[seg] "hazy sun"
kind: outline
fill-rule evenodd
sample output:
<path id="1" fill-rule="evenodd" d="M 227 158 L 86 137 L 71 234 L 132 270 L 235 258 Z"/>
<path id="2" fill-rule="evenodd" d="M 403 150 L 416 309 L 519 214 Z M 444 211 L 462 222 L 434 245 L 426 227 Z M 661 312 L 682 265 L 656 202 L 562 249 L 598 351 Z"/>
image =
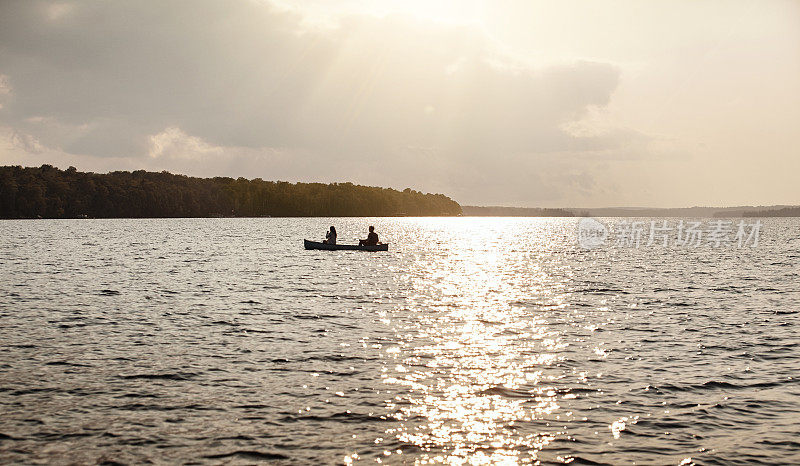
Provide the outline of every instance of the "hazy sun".
<path id="1" fill-rule="evenodd" d="M 324 17 L 328 15 L 366 14 L 378 16 L 384 16 L 392 14 L 400 14 L 412 16 L 425 20 L 448 23 L 481 23 L 484 0 L 343 0 L 335 2 L 330 2 L 326 0 L 307 0 L 303 2 L 299 2 L 288 0 L 263 0 L 286 9 L 302 10 L 306 15 Z"/>
<path id="2" fill-rule="evenodd" d="M 383 0 L 375 3 L 383 4 L 383 7 L 389 12 L 406 13 L 421 18 L 441 22 L 452 22 L 456 23 L 467 22 L 481 22 L 481 1 L 476 0 Z"/>

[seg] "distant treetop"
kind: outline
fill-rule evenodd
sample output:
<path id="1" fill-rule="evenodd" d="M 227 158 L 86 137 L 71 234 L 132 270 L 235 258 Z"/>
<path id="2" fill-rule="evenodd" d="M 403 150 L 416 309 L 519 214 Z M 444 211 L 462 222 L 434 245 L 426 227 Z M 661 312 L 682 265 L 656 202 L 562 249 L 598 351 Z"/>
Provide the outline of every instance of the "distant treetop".
<path id="1" fill-rule="evenodd" d="M 48 164 L 38 167 L 0 166 L 0 218 L 158 217 L 281 216 L 450 216 L 462 213 L 460 205 L 443 194 L 425 194 L 408 188 L 404 190 L 356 185 L 349 183 L 289 183 L 226 177 L 200 178 L 174 174 L 164 171 L 158 173 L 139 170 L 133 172 L 117 171 L 106 174 L 79 172 L 74 166 L 62 171 Z"/>

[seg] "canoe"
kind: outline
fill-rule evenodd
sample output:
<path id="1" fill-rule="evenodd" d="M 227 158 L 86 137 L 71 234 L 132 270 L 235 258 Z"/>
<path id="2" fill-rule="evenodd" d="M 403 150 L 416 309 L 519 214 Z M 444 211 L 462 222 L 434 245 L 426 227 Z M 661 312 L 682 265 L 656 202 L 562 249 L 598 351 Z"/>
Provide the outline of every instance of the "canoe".
<path id="1" fill-rule="evenodd" d="M 304 239 L 304 246 L 306 250 L 348 250 L 371 251 L 388 251 L 388 244 L 381 244 L 368 246 L 364 246 L 343 244 L 327 244 L 320 242 L 310 241 Z"/>

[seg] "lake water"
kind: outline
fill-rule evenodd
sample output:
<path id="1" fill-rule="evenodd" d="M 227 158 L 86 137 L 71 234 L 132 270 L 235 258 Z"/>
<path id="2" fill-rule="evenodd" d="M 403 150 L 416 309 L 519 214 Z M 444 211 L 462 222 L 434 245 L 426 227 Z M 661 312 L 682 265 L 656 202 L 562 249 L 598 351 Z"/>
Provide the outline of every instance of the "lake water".
<path id="1" fill-rule="evenodd" d="M 709 464 L 800 463 L 800 222 L 796 219 L 764 219 L 758 247 L 604 246 L 588 251 L 576 244 L 578 219 L 454 218 L 304 219 L 257 219 L 37 220 L 0 223 L 0 463 L 254 463 L 440 463 Z M 390 247 L 389 253 L 304 251 L 302 238 L 321 239 L 330 224 L 336 225 L 340 242 L 351 242 L 372 224 Z"/>

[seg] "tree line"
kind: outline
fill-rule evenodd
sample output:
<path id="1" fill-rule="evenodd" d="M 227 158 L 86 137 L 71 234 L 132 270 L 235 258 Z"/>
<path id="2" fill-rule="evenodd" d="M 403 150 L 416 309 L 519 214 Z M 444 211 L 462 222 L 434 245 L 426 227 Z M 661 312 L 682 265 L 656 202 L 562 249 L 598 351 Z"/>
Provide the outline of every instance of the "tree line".
<path id="1" fill-rule="evenodd" d="M 426 194 L 410 189 L 403 190 L 357 185 L 350 183 L 296 183 L 225 177 L 201 178 L 162 172 L 132 171 L 117 171 L 105 174 L 78 171 L 73 167 L 61 170 L 50 165 L 38 167 L 0 166 L 0 218 L 81 218 L 204 217 L 237 216 L 248 217 L 271 216 L 420 216 L 458 215 L 462 212 L 459 204 L 443 194 Z"/>
<path id="2" fill-rule="evenodd" d="M 528 208 L 516 207 L 494 206 L 462 206 L 463 214 L 469 216 L 511 217 L 572 217 L 576 215 L 569 210 L 556 208 Z"/>
<path id="3" fill-rule="evenodd" d="M 761 210 L 748 212 L 745 212 L 741 215 L 744 217 L 800 217 L 800 206 L 796 207 L 786 207 L 778 209 Z"/>

